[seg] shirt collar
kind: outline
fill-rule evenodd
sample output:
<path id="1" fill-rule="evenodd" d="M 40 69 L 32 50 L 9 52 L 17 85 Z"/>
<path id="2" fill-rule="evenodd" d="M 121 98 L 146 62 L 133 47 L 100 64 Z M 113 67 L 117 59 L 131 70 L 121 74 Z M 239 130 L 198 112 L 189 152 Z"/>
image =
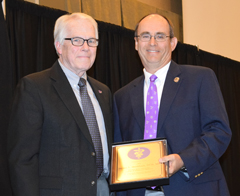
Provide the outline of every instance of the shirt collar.
<path id="1" fill-rule="evenodd" d="M 68 80 L 71 86 L 74 87 L 78 86 L 78 85 L 80 78 L 80 77 L 73 72 L 67 68 L 61 63 L 59 59 L 58 60 L 58 61 L 60 65 Z M 85 72 L 82 77 L 83 78 L 86 80 L 87 80 L 87 76 L 86 72 Z"/>
<path id="2" fill-rule="evenodd" d="M 155 74 L 158 78 L 157 77 L 156 82 L 159 81 L 165 81 L 166 76 L 170 66 L 171 61 L 168 63 L 163 67 L 154 73 L 154 76 Z M 145 82 L 148 86 L 150 81 L 149 79 L 153 74 L 150 73 L 146 71 L 145 67 L 143 70 L 145 78 Z"/>

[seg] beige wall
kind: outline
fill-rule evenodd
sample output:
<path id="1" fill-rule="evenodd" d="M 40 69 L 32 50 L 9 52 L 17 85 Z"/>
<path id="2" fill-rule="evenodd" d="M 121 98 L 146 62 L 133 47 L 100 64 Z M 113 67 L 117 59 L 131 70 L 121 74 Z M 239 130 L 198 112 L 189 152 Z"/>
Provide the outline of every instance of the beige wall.
<path id="1" fill-rule="evenodd" d="M 189 44 L 194 45 L 198 45 L 200 49 L 216 54 L 224 56 L 234 60 L 240 61 L 240 51 L 239 47 L 240 43 L 240 25 L 239 21 L 240 17 L 240 1 L 238 0 L 186 0 L 182 0 L 183 18 L 183 42 Z"/>

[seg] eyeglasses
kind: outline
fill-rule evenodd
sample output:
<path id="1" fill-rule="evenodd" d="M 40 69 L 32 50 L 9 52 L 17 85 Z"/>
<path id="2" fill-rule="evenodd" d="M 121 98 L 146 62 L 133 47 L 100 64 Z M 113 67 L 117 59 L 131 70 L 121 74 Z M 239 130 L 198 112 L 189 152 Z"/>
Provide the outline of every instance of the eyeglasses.
<path id="1" fill-rule="evenodd" d="M 144 33 L 136 36 L 134 37 L 138 37 L 142 42 L 146 42 L 150 41 L 152 37 L 155 37 L 154 38 L 157 42 L 161 42 L 165 41 L 167 37 L 171 37 L 161 33 L 159 33 L 153 36 L 149 34 L 150 33 Z"/>
<path id="2" fill-rule="evenodd" d="M 82 46 L 84 43 L 86 41 L 89 47 L 94 47 L 98 46 L 98 39 L 93 38 L 85 39 L 84 39 L 80 37 L 74 37 L 72 38 L 63 38 L 66 40 L 71 40 L 72 45 L 77 46 Z"/>

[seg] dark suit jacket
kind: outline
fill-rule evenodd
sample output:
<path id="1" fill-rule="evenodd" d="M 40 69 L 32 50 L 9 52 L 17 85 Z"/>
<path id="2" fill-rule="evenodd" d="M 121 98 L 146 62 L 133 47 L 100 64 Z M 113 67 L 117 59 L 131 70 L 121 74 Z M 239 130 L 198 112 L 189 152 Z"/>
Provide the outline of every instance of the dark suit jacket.
<path id="1" fill-rule="evenodd" d="M 68 196 L 91 195 L 96 195 L 96 163 L 95 156 L 93 156 L 94 148 L 89 131 L 82 112 L 72 89 L 67 79 L 58 62 L 56 62 L 53 67 L 44 71 L 27 76 L 23 78 L 17 88 L 13 105 L 8 136 L 9 165 L 12 188 L 15 196 Z M 104 118 L 108 141 L 109 153 L 112 140 L 112 132 L 113 128 L 112 121 L 112 100 L 110 91 L 108 87 L 92 78 L 88 76 L 88 80 L 99 102 Z"/>
<path id="2" fill-rule="evenodd" d="M 229 195 L 228 190 L 223 173 L 218 160 L 228 147 L 231 137 L 231 131 L 229 127 L 227 114 L 226 113 L 224 103 L 217 80 L 213 71 L 207 68 L 195 66 L 179 65 L 172 61 L 165 82 L 160 105 L 157 137 L 167 137 L 169 154 L 178 153 L 181 157 L 188 171 L 189 179 L 179 171 L 170 178 L 170 185 L 164 187 L 165 196 L 174 196 L 178 195 L 191 196 L 225 196 Z M 144 119 L 145 121 L 143 94 L 144 76 L 141 76 L 136 79 L 115 93 L 114 98 L 114 113 L 115 127 L 114 138 L 115 142 L 135 140 L 143 139 L 144 131 Z M 140 196 L 144 195 L 145 189 L 129 190 L 127 196 L 132 196 L 136 195 Z M 126 195 L 126 192 L 122 192 L 117 195 Z M 180 81 L 174 80 L 177 76 Z"/>

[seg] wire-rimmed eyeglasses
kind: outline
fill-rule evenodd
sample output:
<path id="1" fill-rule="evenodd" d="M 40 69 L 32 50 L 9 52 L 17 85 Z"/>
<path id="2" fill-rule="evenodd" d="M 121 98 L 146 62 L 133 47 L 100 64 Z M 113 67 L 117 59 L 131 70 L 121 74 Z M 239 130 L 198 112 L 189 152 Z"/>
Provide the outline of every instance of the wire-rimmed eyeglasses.
<path id="1" fill-rule="evenodd" d="M 75 37 L 71 38 L 63 38 L 66 40 L 71 40 L 72 45 L 77 46 L 82 46 L 84 43 L 86 41 L 89 47 L 94 47 L 98 46 L 98 39 L 94 38 L 84 39 L 80 37 Z"/>
<path id="2" fill-rule="evenodd" d="M 167 37 L 171 37 L 169 36 L 168 36 L 162 33 L 157 33 L 157 34 L 153 36 L 149 34 L 150 33 L 143 33 L 134 37 L 138 37 L 141 41 L 146 42 L 150 41 L 152 37 L 155 37 L 154 38 L 157 42 L 161 42 L 165 41 Z"/>

